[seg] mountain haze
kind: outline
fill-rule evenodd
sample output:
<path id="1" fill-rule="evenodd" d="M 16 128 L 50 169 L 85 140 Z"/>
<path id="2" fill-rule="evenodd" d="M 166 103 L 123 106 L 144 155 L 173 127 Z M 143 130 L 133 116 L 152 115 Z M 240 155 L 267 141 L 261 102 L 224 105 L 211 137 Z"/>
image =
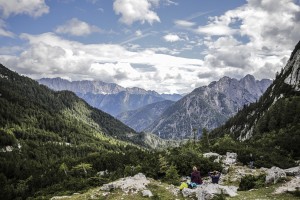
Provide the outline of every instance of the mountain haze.
<path id="1" fill-rule="evenodd" d="M 158 119 L 145 130 L 156 134 L 160 133 L 161 137 L 165 138 L 180 139 L 192 137 L 192 131 L 195 127 L 200 134 L 203 128 L 205 128 L 210 130 L 219 126 L 225 122 L 228 118 L 232 116 L 245 105 L 257 101 L 259 98 L 271 83 L 271 80 L 264 79 L 260 81 L 256 80 L 252 75 L 248 75 L 239 80 L 227 77 L 224 77 L 217 81 L 211 83 L 207 86 L 200 87 L 184 97 L 166 110 L 159 119 Z"/>
<path id="2" fill-rule="evenodd" d="M 58 91 L 63 90 L 67 90 L 75 92 L 78 96 L 82 98 L 88 103 L 92 106 L 97 108 L 114 116 L 116 116 L 121 113 L 131 110 L 134 110 L 155 102 L 163 101 L 167 99 L 178 100 L 182 96 L 175 94 L 163 94 L 161 95 L 154 91 L 147 91 L 143 89 L 135 87 L 133 88 L 125 88 L 116 84 L 112 83 L 107 83 L 100 81 L 70 81 L 59 78 L 49 79 L 51 78 L 45 78 L 38 80 L 38 82 L 49 87 L 50 88 Z"/>
<path id="3" fill-rule="evenodd" d="M 174 101 L 166 100 L 150 104 L 136 110 L 132 110 L 130 111 L 124 112 L 118 115 L 117 118 L 118 119 L 130 127 L 137 131 L 142 131 L 146 128 L 158 118 L 159 118 L 164 111 L 169 107 L 175 103 Z"/>

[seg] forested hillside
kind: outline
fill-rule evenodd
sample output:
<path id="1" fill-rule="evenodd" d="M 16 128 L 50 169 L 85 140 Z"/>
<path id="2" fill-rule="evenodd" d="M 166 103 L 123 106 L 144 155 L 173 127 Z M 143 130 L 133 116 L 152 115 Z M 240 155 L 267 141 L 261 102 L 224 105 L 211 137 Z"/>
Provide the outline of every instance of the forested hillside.
<path id="1" fill-rule="evenodd" d="M 0 199 L 13 199 L 17 197 L 25 197 L 56 192 L 82 189 L 91 185 L 99 184 L 105 180 L 93 177 L 97 171 L 108 170 L 113 173 L 110 178 L 121 176 L 125 165 L 139 165 L 149 153 L 125 141 L 131 141 L 130 137 L 138 138 L 136 132 L 107 114 L 91 107 L 71 92 L 64 91 L 60 92 L 55 92 L 26 77 L 20 76 L 1 65 L 0 70 L 0 180 L 1 189 Z"/>

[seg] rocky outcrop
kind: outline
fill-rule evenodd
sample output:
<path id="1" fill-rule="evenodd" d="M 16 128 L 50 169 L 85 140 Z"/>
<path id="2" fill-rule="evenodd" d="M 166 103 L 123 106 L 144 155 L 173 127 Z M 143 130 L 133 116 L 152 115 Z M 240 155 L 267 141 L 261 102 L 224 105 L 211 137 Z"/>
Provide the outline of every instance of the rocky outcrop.
<path id="1" fill-rule="evenodd" d="M 273 183 L 274 184 L 278 182 L 281 178 L 285 178 L 286 176 L 286 174 L 284 170 L 278 167 L 275 167 L 275 166 L 271 168 L 266 170 L 266 175 L 267 173 L 266 177 L 265 182 L 267 184 Z"/>
<path id="2" fill-rule="evenodd" d="M 211 158 L 211 157 L 215 158 L 214 162 L 219 162 L 217 163 L 222 162 L 225 166 L 223 167 L 232 165 L 236 164 L 237 160 L 237 155 L 236 153 L 226 152 L 226 155 L 223 155 L 223 156 L 217 153 L 209 152 L 210 153 L 205 153 L 204 152 L 203 157 L 207 158 Z"/>
<path id="3" fill-rule="evenodd" d="M 225 159 L 223 161 L 224 164 L 227 165 L 231 165 L 236 164 L 237 160 L 237 154 L 235 153 L 227 152 L 226 155 Z"/>
<path id="4" fill-rule="evenodd" d="M 286 169 L 284 169 L 284 173 L 285 172 L 287 176 L 295 176 L 300 175 L 300 166 L 295 167 Z"/>
<path id="5" fill-rule="evenodd" d="M 136 193 L 147 189 L 146 187 L 150 182 L 146 177 L 144 174 L 140 173 L 132 177 L 128 177 L 120 179 L 114 182 L 107 184 L 105 184 L 99 189 L 105 191 L 110 191 L 116 189 L 120 189 L 125 193 L 130 193 L 128 192 Z"/>
<path id="6" fill-rule="evenodd" d="M 300 178 L 298 175 L 297 177 L 293 177 L 290 181 L 284 184 L 275 190 L 274 194 L 278 194 L 288 192 L 293 192 L 297 190 L 298 189 L 299 191 L 300 183 Z"/>
<path id="7" fill-rule="evenodd" d="M 183 196 L 186 197 L 190 197 L 194 195 L 196 195 L 197 199 L 200 200 L 207 200 L 211 199 L 217 194 L 222 194 L 228 195 L 231 197 L 236 196 L 237 194 L 237 190 L 238 188 L 234 186 L 224 186 L 217 184 L 203 184 L 194 189 L 184 188 L 182 191 Z"/>

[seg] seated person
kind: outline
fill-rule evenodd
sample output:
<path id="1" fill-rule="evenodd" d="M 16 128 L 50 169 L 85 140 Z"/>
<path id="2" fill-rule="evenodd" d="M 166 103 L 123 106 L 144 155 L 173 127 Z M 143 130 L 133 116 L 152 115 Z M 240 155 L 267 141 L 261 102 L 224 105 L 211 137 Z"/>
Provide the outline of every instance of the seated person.
<path id="1" fill-rule="evenodd" d="M 201 176 L 199 171 L 198 171 L 196 166 L 194 166 L 193 169 L 193 171 L 191 175 L 191 183 L 194 183 L 198 185 L 202 184 L 202 181 Z"/>
<path id="2" fill-rule="evenodd" d="M 209 172 L 209 176 L 211 177 L 212 181 L 212 183 L 217 184 L 218 184 L 221 173 L 217 171 L 212 171 L 214 172 Z"/>

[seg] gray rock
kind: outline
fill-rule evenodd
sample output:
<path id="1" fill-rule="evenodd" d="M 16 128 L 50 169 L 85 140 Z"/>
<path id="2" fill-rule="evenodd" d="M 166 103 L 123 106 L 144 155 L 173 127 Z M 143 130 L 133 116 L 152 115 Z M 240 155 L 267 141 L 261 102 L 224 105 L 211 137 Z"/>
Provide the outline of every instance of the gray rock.
<path id="1" fill-rule="evenodd" d="M 286 176 L 286 174 L 284 170 L 280 168 L 273 166 L 273 167 L 267 170 L 266 173 L 267 173 L 265 181 L 266 184 L 273 183 L 275 184 L 276 183 L 282 178 L 285 178 Z"/>
<path id="2" fill-rule="evenodd" d="M 139 191 L 145 190 L 146 188 L 146 184 L 147 186 L 150 182 L 143 173 L 139 173 L 132 177 L 129 177 L 123 178 L 108 184 L 104 184 L 100 189 L 100 190 L 109 191 L 113 189 L 117 189 L 118 188 L 122 190 L 123 192 L 127 193 L 130 191 L 134 192 L 132 193 L 136 193 Z"/>
<path id="3" fill-rule="evenodd" d="M 237 194 L 237 190 L 238 188 L 234 186 L 224 186 L 217 184 L 203 184 L 196 188 L 196 195 L 198 199 L 199 200 L 208 200 L 213 198 L 216 194 L 220 194 L 222 193 L 230 196 L 231 197 L 236 196 Z"/>
<path id="4" fill-rule="evenodd" d="M 149 190 L 143 190 L 142 192 L 142 196 L 145 197 L 152 197 L 153 195 L 151 191 Z"/>
<path id="5" fill-rule="evenodd" d="M 184 188 L 182 191 L 182 193 L 184 197 L 188 197 L 192 196 L 196 194 L 196 189 Z"/>
<path id="6" fill-rule="evenodd" d="M 288 168 L 290 169 L 284 169 L 284 173 L 285 172 L 287 176 L 293 176 L 300 175 L 300 166 L 296 166 L 298 167 Z"/>
<path id="7" fill-rule="evenodd" d="M 226 155 L 225 159 L 222 161 L 225 165 L 231 165 L 236 164 L 237 160 L 237 155 L 238 154 L 234 153 L 227 152 Z"/>
<path id="8" fill-rule="evenodd" d="M 275 190 L 274 194 L 278 194 L 283 193 L 288 191 L 290 192 L 297 191 L 295 190 L 299 189 L 300 185 L 300 177 L 294 177 L 293 179 L 286 183 L 282 185 L 278 188 Z"/>

